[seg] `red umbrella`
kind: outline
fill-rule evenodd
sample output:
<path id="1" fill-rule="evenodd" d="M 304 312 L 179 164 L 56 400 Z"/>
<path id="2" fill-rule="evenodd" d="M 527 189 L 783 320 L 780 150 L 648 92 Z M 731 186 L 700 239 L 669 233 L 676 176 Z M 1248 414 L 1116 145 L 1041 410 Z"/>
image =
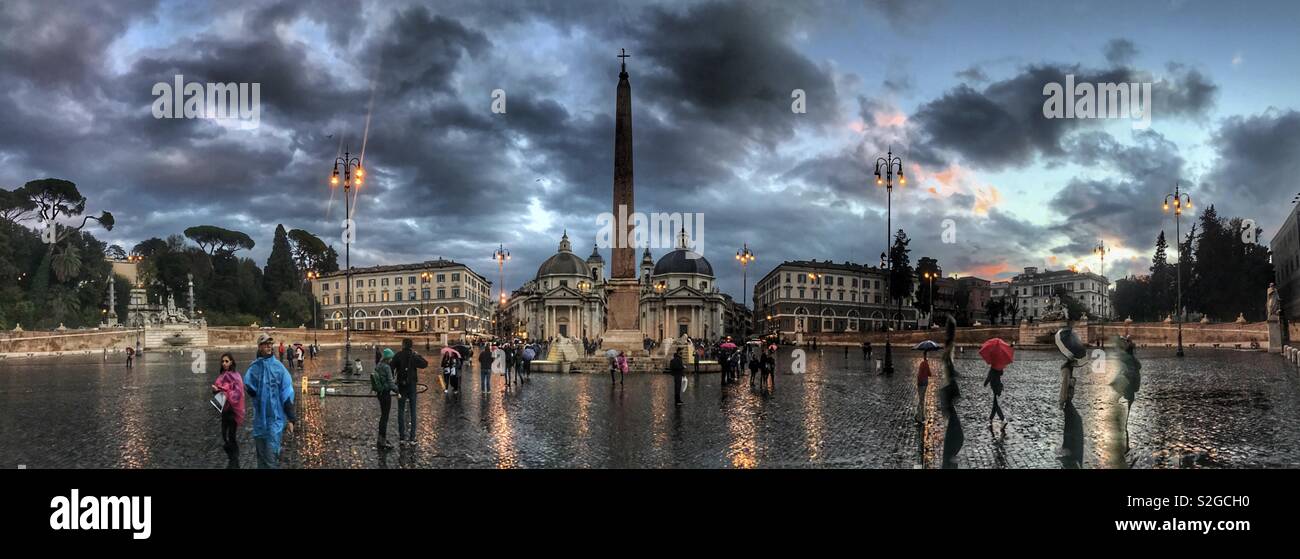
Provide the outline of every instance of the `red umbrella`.
<path id="1" fill-rule="evenodd" d="M 442 355 L 453 354 L 457 359 L 461 358 L 461 354 L 452 347 L 443 347 L 440 352 Z"/>
<path id="2" fill-rule="evenodd" d="M 737 345 L 731 342 L 725 342 L 718 346 L 722 349 L 736 349 Z"/>
<path id="3" fill-rule="evenodd" d="M 982 344 L 979 350 L 979 354 L 984 361 L 990 365 L 993 369 L 1001 371 L 1013 361 L 1014 349 L 1006 342 L 1000 338 L 991 338 Z"/>

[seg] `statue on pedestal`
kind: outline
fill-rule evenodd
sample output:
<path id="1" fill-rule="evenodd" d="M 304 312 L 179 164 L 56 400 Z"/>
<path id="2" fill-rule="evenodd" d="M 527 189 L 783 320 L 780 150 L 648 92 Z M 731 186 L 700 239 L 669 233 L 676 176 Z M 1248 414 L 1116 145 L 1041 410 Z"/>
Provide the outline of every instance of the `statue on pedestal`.
<path id="1" fill-rule="evenodd" d="M 1280 320 L 1281 308 L 1278 299 L 1277 291 L 1274 283 L 1270 283 L 1267 290 L 1266 309 L 1267 322 L 1276 322 Z"/>

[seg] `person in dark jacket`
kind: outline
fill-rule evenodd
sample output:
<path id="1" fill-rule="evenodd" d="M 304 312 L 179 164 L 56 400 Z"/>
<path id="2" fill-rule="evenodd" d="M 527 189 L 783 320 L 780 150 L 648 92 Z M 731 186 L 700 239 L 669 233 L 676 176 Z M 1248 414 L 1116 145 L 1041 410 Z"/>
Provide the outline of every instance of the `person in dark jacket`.
<path id="1" fill-rule="evenodd" d="M 491 391 L 490 387 L 491 385 L 490 378 L 493 359 L 493 348 L 487 345 L 480 354 L 479 359 L 480 389 L 482 394 L 489 394 Z"/>
<path id="2" fill-rule="evenodd" d="M 387 432 L 389 415 L 391 408 L 391 396 L 399 391 L 390 364 L 395 355 L 391 349 L 384 348 L 382 352 L 382 360 L 375 368 L 371 375 L 372 390 L 376 393 L 380 409 L 380 418 L 378 428 L 377 449 L 382 450 L 390 450 L 393 446 L 387 442 Z"/>
<path id="3" fill-rule="evenodd" d="M 762 388 L 767 389 L 769 381 L 771 384 L 771 389 L 775 389 L 775 373 L 776 363 L 772 352 L 766 352 L 762 359 Z"/>
<path id="4" fill-rule="evenodd" d="M 1005 418 L 999 404 L 999 397 L 1003 389 L 1003 384 L 1002 379 L 1003 371 L 990 368 L 983 383 L 984 386 L 989 386 L 993 393 L 993 404 L 989 419 L 990 430 L 992 427 L 994 415 L 1001 421 L 1006 422 Z"/>
<path id="5" fill-rule="evenodd" d="M 415 442 L 417 420 L 416 411 L 416 396 L 418 392 L 418 370 L 428 368 L 428 361 L 413 350 L 413 341 L 409 338 L 403 338 L 402 343 L 402 348 L 391 361 L 391 366 L 396 376 L 398 391 L 398 413 L 399 441 L 403 444 L 410 444 Z M 406 411 L 408 407 L 410 411 L 408 424 Z"/>
<path id="6" fill-rule="evenodd" d="M 683 404 L 681 398 L 683 378 L 685 369 L 680 350 L 674 353 L 674 355 L 670 363 L 670 370 L 674 378 L 674 389 L 675 405 L 679 406 Z"/>

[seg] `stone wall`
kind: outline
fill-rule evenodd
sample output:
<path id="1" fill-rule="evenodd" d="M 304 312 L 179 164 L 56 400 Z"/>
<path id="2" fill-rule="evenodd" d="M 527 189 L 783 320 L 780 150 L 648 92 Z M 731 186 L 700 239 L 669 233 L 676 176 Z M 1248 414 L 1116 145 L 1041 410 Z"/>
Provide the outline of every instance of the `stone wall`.
<path id="1" fill-rule="evenodd" d="M 111 351 L 119 351 L 135 344 L 137 330 L 123 329 L 106 329 L 101 330 L 67 331 L 63 332 L 47 331 L 3 332 L 0 336 L 0 354 L 16 354 L 20 355 L 42 353 L 101 351 L 107 348 Z"/>
<path id="2" fill-rule="evenodd" d="M 1253 340 L 1263 347 L 1268 343 L 1267 322 L 1243 323 L 1187 323 L 1183 325 L 1183 345 L 1243 344 L 1248 346 Z M 1088 323 L 1085 331 L 1080 327 L 1079 336 L 1093 344 L 1117 334 L 1131 335 L 1136 343 L 1151 345 L 1177 344 L 1177 325 L 1172 323 L 1134 323 L 1127 325 L 1119 322 L 1103 323 Z M 1020 328 L 1013 326 L 983 326 L 957 329 L 957 343 L 977 345 L 990 338 L 999 337 L 1010 342 L 1020 342 Z M 820 346 L 859 345 L 866 339 L 874 345 L 884 344 L 885 332 L 874 331 L 853 333 L 826 333 L 807 335 L 803 338 L 806 346 L 815 336 Z M 913 345 L 927 339 L 943 343 L 943 329 L 894 331 L 890 334 L 892 343 L 900 345 Z M 1300 340 L 1300 325 L 1291 325 L 1291 340 Z M 1039 322 L 1032 326 L 1037 329 Z"/>

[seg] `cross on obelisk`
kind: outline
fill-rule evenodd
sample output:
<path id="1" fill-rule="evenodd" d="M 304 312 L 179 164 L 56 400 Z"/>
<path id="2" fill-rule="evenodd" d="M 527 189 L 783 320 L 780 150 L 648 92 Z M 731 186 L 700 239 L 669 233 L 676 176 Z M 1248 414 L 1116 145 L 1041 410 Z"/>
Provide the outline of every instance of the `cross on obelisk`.
<path id="1" fill-rule="evenodd" d="M 625 59 L 631 55 L 626 55 L 625 49 L 622 48 L 620 49 L 621 53 L 617 56 L 621 59 L 621 68 L 624 72 L 626 67 L 625 64 Z"/>

